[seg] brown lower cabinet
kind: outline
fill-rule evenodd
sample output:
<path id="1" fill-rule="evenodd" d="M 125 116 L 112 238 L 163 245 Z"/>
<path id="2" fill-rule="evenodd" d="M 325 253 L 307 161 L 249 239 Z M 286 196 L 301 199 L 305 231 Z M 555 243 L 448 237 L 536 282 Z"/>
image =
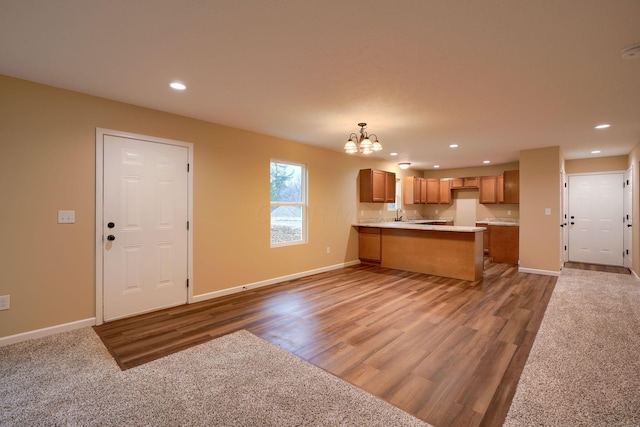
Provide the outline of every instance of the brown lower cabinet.
<path id="1" fill-rule="evenodd" d="M 381 258 L 381 233 L 380 228 L 359 227 L 359 258 L 364 261 L 369 261 L 380 262 Z"/>
<path id="2" fill-rule="evenodd" d="M 518 264 L 519 258 L 519 226 L 511 226 L 489 225 L 487 226 L 488 236 L 488 248 L 489 256 L 492 257 L 494 262 L 498 262 L 512 264 Z"/>

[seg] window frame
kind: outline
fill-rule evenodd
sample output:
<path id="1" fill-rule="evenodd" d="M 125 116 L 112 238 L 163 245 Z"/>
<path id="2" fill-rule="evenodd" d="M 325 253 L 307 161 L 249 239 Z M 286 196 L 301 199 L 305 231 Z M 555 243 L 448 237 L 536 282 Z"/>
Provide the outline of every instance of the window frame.
<path id="1" fill-rule="evenodd" d="M 270 204 L 269 215 L 269 239 L 270 247 L 273 248 L 283 247 L 297 245 L 308 244 L 308 169 L 306 164 L 287 160 L 277 159 L 270 159 L 269 170 L 270 186 L 271 184 L 271 168 L 272 164 L 282 164 L 290 166 L 298 167 L 302 170 L 300 172 L 301 186 L 301 202 L 289 202 L 271 201 L 271 193 L 269 198 Z M 301 238 L 300 240 L 274 243 L 272 236 L 272 222 L 271 211 L 273 207 L 278 207 L 281 206 L 300 206 L 302 211 L 301 218 L 302 223 Z"/>

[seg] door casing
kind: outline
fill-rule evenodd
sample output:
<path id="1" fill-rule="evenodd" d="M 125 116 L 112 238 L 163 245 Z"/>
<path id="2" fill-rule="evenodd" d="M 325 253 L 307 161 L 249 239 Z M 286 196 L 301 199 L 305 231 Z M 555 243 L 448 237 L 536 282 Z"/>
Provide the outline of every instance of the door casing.
<path id="1" fill-rule="evenodd" d="M 96 300 L 95 305 L 96 325 L 104 324 L 103 295 L 104 284 L 103 279 L 104 266 L 103 261 L 103 221 L 103 207 L 104 151 L 104 135 L 110 135 L 158 143 L 182 146 L 188 148 L 188 159 L 190 171 L 187 178 L 188 192 L 187 218 L 189 222 L 187 251 L 188 263 L 188 275 L 190 282 L 187 291 L 187 303 L 193 303 L 193 174 L 194 170 L 193 153 L 193 144 L 188 142 L 174 140 L 101 128 L 96 128 L 96 188 L 95 231 L 95 292 Z"/>

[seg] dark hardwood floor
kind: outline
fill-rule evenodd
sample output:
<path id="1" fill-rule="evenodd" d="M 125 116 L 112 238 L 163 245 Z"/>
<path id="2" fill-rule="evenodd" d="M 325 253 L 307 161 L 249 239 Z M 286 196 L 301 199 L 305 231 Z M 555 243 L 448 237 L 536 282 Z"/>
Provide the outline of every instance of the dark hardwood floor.
<path id="1" fill-rule="evenodd" d="M 581 269 L 582 270 L 597 271 L 612 273 L 621 274 L 631 274 L 631 272 L 628 268 L 624 267 L 595 264 L 584 263 L 576 262 L 565 262 L 564 265 L 565 268 Z"/>
<path id="2" fill-rule="evenodd" d="M 365 264 L 341 269 L 194 304 L 182 306 L 104 324 L 95 328 L 123 370 L 234 331 L 245 329 L 258 336 L 436 426 L 497 426 L 502 424 L 556 282 L 556 277 L 518 273 L 516 265 L 498 264 L 487 261 L 482 281 L 471 282 L 387 269 Z"/>

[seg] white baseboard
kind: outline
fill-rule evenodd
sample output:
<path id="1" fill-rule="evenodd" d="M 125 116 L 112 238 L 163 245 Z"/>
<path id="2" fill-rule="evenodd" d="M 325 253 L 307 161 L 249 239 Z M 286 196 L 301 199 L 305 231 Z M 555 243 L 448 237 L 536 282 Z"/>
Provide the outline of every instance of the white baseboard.
<path id="1" fill-rule="evenodd" d="M 68 323 L 45 328 L 27 332 L 9 336 L 0 338 L 0 347 L 25 341 L 52 335 L 89 326 L 93 326 L 97 323 L 95 317 Z"/>
<path id="2" fill-rule="evenodd" d="M 519 267 L 518 272 L 533 274 L 546 275 L 559 277 L 561 275 L 561 271 L 558 271 L 544 270 L 527 268 Z"/>
<path id="3" fill-rule="evenodd" d="M 192 302 L 199 302 L 207 300 L 237 293 L 278 283 L 296 279 L 320 273 L 338 269 L 354 265 L 360 264 L 360 260 L 356 260 L 343 263 L 306 271 L 256 282 L 222 290 L 194 296 Z"/>

